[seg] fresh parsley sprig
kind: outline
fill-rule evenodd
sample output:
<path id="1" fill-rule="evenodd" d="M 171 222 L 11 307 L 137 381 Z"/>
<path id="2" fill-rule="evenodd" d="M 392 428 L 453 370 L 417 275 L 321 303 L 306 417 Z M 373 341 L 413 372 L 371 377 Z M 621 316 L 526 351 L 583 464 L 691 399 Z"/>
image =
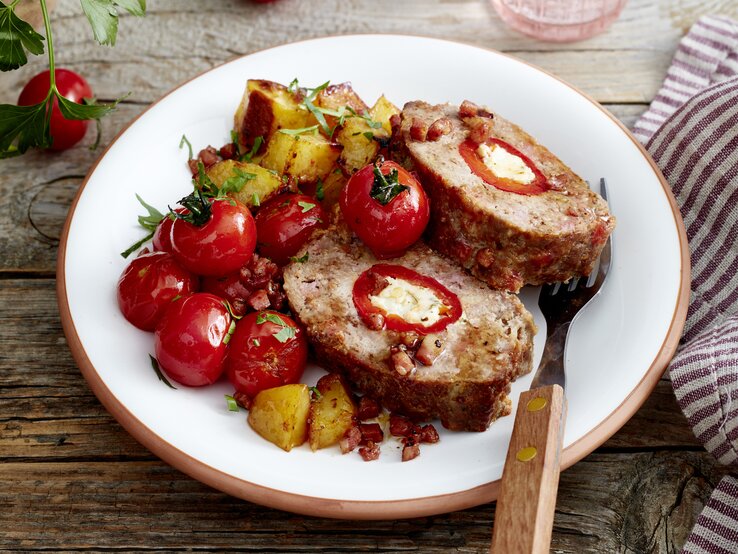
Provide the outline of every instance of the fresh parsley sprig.
<path id="1" fill-rule="evenodd" d="M 256 323 L 260 325 L 266 323 L 267 321 L 282 327 L 279 331 L 273 334 L 274 338 L 281 343 L 284 343 L 296 336 L 296 329 L 289 325 L 276 314 L 266 312 L 262 312 L 257 315 Z"/>
<path id="2" fill-rule="evenodd" d="M 46 37 L 35 31 L 31 25 L 17 16 L 15 9 L 21 0 L 14 0 L 8 4 L 0 1 L 0 71 L 9 71 L 17 69 L 28 62 L 28 55 L 40 55 L 44 53 L 44 41 L 46 41 L 50 75 L 49 91 L 42 102 L 29 106 L 0 104 L 0 159 L 16 156 L 24 153 L 30 148 L 48 148 L 52 142 L 50 131 L 51 108 L 55 99 L 63 116 L 71 120 L 98 120 L 113 110 L 122 98 L 108 104 L 78 104 L 67 99 L 59 93 L 56 84 L 53 39 L 46 0 L 39 0 L 45 28 Z M 101 44 L 114 45 L 117 35 L 118 7 L 136 16 L 144 16 L 146 8 L 146 0 L 80 0 L 82 8 L 92 27 L 94 38 Z"/>

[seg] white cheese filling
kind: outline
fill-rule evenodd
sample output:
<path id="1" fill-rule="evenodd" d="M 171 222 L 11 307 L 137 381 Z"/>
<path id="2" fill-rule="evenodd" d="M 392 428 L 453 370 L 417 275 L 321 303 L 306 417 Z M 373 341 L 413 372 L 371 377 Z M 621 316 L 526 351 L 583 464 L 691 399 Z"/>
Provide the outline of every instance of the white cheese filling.
<path id="1" fill-rule="evenodd" d="M 407 322 L 427 326 L 435 324 L 441 317 L 442 302 L 429 288 L 418 286 L 407 281 L 391 277 L 385 277 L 389 283 L 378 295 L 368 296 L 372 305 L 382 310 L 389 315 L 399 316 Z"/>
<path id="2" fill-rule="evenodd" d="M 531 183 L 535 179 L 535 175 L 523 159 L 509 152 L 504 148 L 496 144 L 488 145 L 483 143 L 478 146 L 477 153 L 488 168 L 499 178 L 512 180 L 518 183 L 526 185 Z"/>

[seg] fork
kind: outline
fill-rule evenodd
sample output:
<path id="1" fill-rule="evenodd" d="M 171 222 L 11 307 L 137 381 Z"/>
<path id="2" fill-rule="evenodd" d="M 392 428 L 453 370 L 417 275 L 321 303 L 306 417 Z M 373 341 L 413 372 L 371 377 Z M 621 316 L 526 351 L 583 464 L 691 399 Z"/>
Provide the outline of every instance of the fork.
<path id="1" fill-rule="evenodd" d="M 543 286 L 539 296 L 539 306 L 547 324 L 547 337 L 541 362 L 533 379 L 530 390 L 523 392 L 520 396 L 496 507 L 491 550 L 495 554 L 536 554 L 549 553 L 560 468 L 560 459 L 566 414 L 565 383 L 565 360 L 566 342 L 570 326 L 582 309 L 600 292 L 610 270 L 612 255 L 612 241 L 609 237 L 589 278 L 574 279 L 568 283 L 557 283 Z M 606 180 L 600 179 L 600 193 L 607 202 Z"/>

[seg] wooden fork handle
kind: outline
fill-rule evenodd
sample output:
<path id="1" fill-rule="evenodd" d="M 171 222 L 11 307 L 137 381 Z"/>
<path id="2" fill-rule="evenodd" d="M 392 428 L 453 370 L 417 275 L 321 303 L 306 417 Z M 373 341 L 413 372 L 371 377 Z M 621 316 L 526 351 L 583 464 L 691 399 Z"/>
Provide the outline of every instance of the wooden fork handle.
<path id="1" fill-rule="evenodd" d="M 563 389 L 558 385 L 551 385 L 524 392 L 520 395 L 513 431 L 502 477 L 501 488 L 496 507 L 491 550 L 492 554 L 541 554 L 549 552 L 560 470 L 560 456 L 563 438 L 566 403 Z"/>

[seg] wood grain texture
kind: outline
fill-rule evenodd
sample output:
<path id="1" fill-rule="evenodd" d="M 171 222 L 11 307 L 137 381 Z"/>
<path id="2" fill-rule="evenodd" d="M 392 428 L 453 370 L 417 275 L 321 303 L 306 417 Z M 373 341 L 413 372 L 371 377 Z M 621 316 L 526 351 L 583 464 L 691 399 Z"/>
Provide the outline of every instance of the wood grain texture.
<path id="1" fill-rule="evenodd" d="M 449 514 L 406 521 L 354 522 L 302 517 L 243 502 L 202 485 L 159 461 L 114 421 L 90 391 L 70 355 L 59 323 L 53 281 L 60 230 L 73 197 L 98 153 L 87 150 L 95 134 L 91 129 L 83 143 L 62 155 L 32 152 L 21 158 L 2 161 L 0 176 L 0 521 L 0 552 L 78 551 L 341 552 L 487 552 L 495 504 Z M 103 124 L 102 148 L 147 105 L 184 80 L 233 57 L 286 42 L 334 34 L 381 32 L 419 34 L 461 41 L 504 51 L 539 65 L 585 90 L 631 127 L 656 92 L 679 38 L 703 12 L 738 17 L 738 4 L 733 0 L 631 0 L 609 32 L 582 43 L 554 45 L 535 42 L 508 30 L 499 22 L 487 0 L 285 0 L 262 6 L 247 0 L 150 0 L 145 20 L 122 15 L 117 47 L 97 47 L 77 0 L 60 0 L 52 15 L 58 64 L 83 72 L 102 100 L 132 93 Z M 561 474 L 551 549 L 557 553 L 678 553 L 714 485 L 726 471 L 701 449 L 678 408 L 666 377 L 634 418 L 596 452 Z M 0 75 L 0 102 L 14 102 L 24 82 L 44 67 L 45 58 L 35 56 L 23 70 Z M 339 67 L 333 80 L 344 78 Z"/>
<path id="2" fill-rule="evenodd" d="M 522 392 L 519 398 L 512 435 L 505 462 L 500 491 L 497 501 L 491 548 L 491 554 L 547 554 L 550 546 L 560 469 L 560 460 L 566 413 L 566 404 L 563 388 L 557 384 Z"/>

